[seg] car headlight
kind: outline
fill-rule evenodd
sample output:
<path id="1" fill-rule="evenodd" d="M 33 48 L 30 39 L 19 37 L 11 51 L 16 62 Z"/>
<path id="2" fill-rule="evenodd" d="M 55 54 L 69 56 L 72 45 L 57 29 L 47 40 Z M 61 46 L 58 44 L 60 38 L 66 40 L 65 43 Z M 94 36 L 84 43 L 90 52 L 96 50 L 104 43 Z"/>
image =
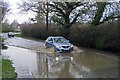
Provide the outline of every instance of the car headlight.
<path id="1" fill-rule="evenodd" d="M 70 46 L 73 47 L 73 45 Z"/>
<path id="2" fill-rule="evenodd" d="M 73 57 L 71 57 L 71 60 L 73 60 Z"/>
<path id="3" fill-rule="evenodd" d="M 60 48 L 62 47 L 57 45 L 57 46 L 55 47 Z"/>
<path id="4" fill-rule="evenodd" d="M 56 61 L 60 60 L 58 59 L 60 58 L 56 57 Z"/>

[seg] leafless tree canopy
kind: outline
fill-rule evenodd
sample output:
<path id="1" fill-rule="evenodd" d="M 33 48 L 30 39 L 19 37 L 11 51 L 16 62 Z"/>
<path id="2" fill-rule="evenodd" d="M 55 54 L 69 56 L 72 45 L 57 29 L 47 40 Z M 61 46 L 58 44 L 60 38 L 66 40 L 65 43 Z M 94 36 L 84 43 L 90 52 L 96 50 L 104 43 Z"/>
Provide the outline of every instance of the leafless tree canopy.
<path id="1" fill-rule="evenodd" d="M 0 22 L 4 19 L 5 15 L 10 11 L 10 8 L 8 3 L 3 1 L 0 1 L 0 12 L 1 10 L 0 15 Z"/>

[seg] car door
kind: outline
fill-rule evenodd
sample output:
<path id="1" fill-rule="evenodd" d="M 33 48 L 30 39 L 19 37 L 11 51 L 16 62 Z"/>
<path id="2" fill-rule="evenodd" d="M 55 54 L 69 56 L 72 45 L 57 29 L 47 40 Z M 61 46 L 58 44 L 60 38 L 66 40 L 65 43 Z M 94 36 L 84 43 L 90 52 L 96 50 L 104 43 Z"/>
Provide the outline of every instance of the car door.
<path id="1" fill-rule="evenodd" d="M 46 41 L 47 47 L 53 47 L 53 42 L 52 38 L 50 38 Z"/>

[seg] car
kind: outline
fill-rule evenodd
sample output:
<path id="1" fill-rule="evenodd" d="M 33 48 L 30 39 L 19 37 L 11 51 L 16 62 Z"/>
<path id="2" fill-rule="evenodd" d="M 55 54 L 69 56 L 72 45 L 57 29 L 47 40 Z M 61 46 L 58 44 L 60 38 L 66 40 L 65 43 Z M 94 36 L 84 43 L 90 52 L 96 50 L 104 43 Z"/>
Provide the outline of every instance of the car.
<path id="1" fill-rule="evenodd" d="M 8 37 L 14 37 L 14 33 L 12 32 L 8 32 Z"/>
<path id="2" fill-rule="evenodd" d="M 47 38 L 45 42 L 46 49 L 47 48 L 54 48 L 55 52 L 65 52 L 63 51 L 67 52 L 65 51 L 69 52 L 73 51 L 73 44 L 70 43 L 69 40 L 68 40 L 61 36 L 51 36 Z"/>

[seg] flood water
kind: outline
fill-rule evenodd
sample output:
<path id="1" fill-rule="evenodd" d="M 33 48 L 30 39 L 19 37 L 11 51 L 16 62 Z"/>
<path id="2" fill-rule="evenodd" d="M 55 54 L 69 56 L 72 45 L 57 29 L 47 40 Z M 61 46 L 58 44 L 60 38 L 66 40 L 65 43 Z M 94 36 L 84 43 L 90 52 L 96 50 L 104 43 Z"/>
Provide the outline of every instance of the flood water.
<path id="1" fill-rule="evenodd" d="M 52 57 L 43 53 L 37 53 L 36 51 L 22 48 L 12 46 L 8 46 L 8 49 L 6 50 L 2 50 L 2 54 L 4 58 L 10 58 L 8 59 L 12 60 L 13 64 L 18 75 L 18 78 L 109 78 L 117 78 L 118 76 L 118 58 L 114 56 L 105 54 L 104 53 L 99 51 L 99 52 L 93 50 L 87 49 L 80 49 L 82 50 L 78 53 L 69 54 L 69 53 L 63 55 L 63 54 L 58 55 L 54 57 Z"/>

